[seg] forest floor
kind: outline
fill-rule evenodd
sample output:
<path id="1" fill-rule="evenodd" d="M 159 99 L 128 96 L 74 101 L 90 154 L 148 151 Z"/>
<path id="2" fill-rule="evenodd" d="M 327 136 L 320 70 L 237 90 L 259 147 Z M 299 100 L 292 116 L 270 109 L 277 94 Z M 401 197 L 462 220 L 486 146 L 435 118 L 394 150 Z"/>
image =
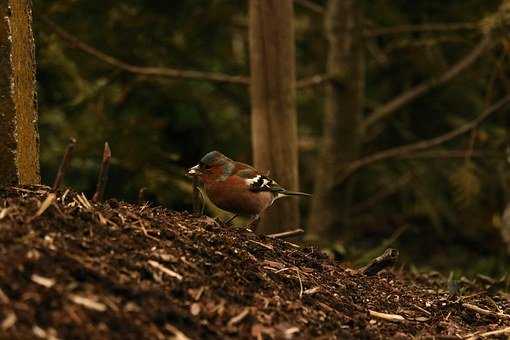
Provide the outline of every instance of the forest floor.
<path id="1" fill-rule="evenodd" d="M 130 339 L 217 339 L 240 338 L 268 339 L 429 338 L 462 338 L 503 337 L 510 332 L 510 296 L 502 291 L 505 281 L 482 277 L 461 280 L 454 294 L 448 293 L 447 279 L 436 273 L 413 274 L 400 270 L 383 271 L 373 276 L 368 276 L 330 260 L 323 252 L 311 247 L 298 247 L 286 241 L 257 235 L 245 229 L 232 229 L 219 225 L 211 219 L 151 206 L 129 204 L 112 200 L 94 205 L 82 195 L 67 191 L 53 195 L 43 185 L 0 190 L 0 338 L 92 339 L 103 338 Z"/>

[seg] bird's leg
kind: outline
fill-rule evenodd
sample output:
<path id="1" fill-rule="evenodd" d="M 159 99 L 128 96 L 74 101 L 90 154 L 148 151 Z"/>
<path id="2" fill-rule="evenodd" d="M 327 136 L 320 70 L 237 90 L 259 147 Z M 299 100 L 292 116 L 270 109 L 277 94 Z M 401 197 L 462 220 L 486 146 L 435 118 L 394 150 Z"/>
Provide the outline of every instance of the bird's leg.
<path id="1" fill-rule="evenodd" d="M 222 223 L 226 224 L 224 225 L 229 225 L 237 216 L 238 218 L 238 214 L 234 214 Z"/>
<path id="2" fill-rule="evenodd" d="M 246 228 L 250 229 L 255 232 L 257 228 L 260 221 L 260 216 L 261 215 L 257 214 L 253 216 L 251 220 L 247 223 Z"/>

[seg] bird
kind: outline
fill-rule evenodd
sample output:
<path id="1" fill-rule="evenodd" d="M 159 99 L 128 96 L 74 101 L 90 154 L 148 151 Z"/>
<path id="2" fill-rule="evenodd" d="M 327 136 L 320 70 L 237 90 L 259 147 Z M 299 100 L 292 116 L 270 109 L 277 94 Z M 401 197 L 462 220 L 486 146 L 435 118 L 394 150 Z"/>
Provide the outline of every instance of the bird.
<path id="1" fill-rule="evenodd" d="M 307 193 L 287 190 L 280 185 L 275 181 L 248 164 L 232 160 L 218 151 L 211 151 L 203 156 L 198 164 L 192 167 L 188 170 L 187 175 L 198 179 L 205 193 L 212 203 L 221 209 L 234 214 L 225 222 L 227 224 L 240 215 L 251 217 L 247 225 L 253 229 L 255 229 L 260 219 L 260 215 L 267 209 L 277 200 L 284 197 L 295 196 L 312 197 Z"/>

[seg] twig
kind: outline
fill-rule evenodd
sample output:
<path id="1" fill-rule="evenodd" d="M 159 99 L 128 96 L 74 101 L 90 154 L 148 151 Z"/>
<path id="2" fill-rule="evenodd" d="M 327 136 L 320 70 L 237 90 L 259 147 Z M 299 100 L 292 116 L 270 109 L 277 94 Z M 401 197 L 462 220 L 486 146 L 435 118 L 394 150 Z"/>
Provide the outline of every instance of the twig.
<path id="1" fill-rule="evenodd" d="M 160 67 L 146 67 L 133 65 L 120 60 L 101 51 L 87 44 L 64 30 L 49 18 L 44 15 L 40 17 L 54 33 L 67 43 L 70 47 L 78 49 L 88 54 L 105 63 L 128 72 L 141 75 L 196 80 L 203 80 L 224 83 L 229 83 L 247 85 L 249 84 L 249 78 L 244 76 L 233 76 L 212 72 L 204 72 L 192 70 L 184 70 L 172 68 Z"/>
<path id="2" fill-rule="evenodd" d="M 283 239 L 292 237 L 303 234 L 304 232 L 304 230 L 300 228 L 292 230 L 291 230 L 279 233 L 271 234 L 265 236 L 272 238 L 276 238 Z"/>
<path id="3" fill-rule="evenodd" d="M 469 340 L 474 340 L 479 338 L 480 337 L 484 338 L 485 337 L 492 337 L 505 334 L 510 334 L 510 327 L 508 327 L 501 329 L 477 334 L 466 339 Z"/>
<path id="4" fill-rule="evenodd" d="M 242 321 L 249 313 L 250 312 L 250 308 L 249 307 L 245 307 L 240 313 L 229 320 L 228 325 L 229 326 L 234 326 L 238 323 Z"/>
<path id="5" fill-rule="evenodd" d="M 401 322 L 405 321 L 405 318 L 403 316 L 395 314 L 391 314 L 383 313 L 375 311 L 369 310 L 370 317 L 371 316 L 393 322 Z"/>
<path id="6" fill-rule="evenodd" d="M 274 250 L 273 246 L 269 245 L 253 240 L 249 240 L 247 241 L 258 245 L 262 247 L 272 251 L 273 250 Z"/>
<path id="7" fill-rule="evenodd" d="M 93 196 L 92 201 L 95 203 L 100 202 L 103 198 L 104 193 L 108 177 L 108 171 L 111 158 L 112 155 L 108 142 L 105 142 L 102 161 L 100 170 L 95 194 Z"/>
<path id="8" fill-rule="evenodd" d="M 77 142 L 75 138 L 71 137 L 69 140 L 69 144 L 67 146 L 56 176 L 52 189 L 55 192 L 60 186 L 70 163 L 72 156 L 76 143 Z"/>
<path id="9" fill-rule="evenodd" d="M 365 129 L 371 125 L 388 116 L 415 99 L 434 88 L 447 82 L 455 77 L 471 65 L 486 51 L 492 46 L 490 36 L 486 34 L 474 49 L 455 63 L 447 70 L 441 73 L 439 77 L 428 80 L 400 94 L 377 109 L 364 120 L 362 124 L 362 128 Z"/>
<path id="10" fill-rule="evenodd" d="M 169 276 L 176 278 L 177 280 L 182 281 L 183 277 L 183 276 L 165 267 L 158 262 L 153 260 L 149 260 L 148 263 L 148 264 L 156 269 L 160 270 L 160 271 Z"/>
<path id="11" fill-rule="evenodd" d="M 467 303 L 462 303 L 463 307 L 470 310 L 484 315 L 491 316 L 499 318 L 510 319 L 510 315 L 508 314 L 501 313 L 497 312 L 493 312 L 489 310 L 481 308 L 475 305 Z"/>
<path id="12" fill-rule="evenodd" d="M 141 204 L 145 202 L 146 201 L 145 198 L 145 193 L 147 190 L 147 188 L 146 187 L 142 187 L 142 189 L 141 187 L 138 193 L 138 203 Z"/>
<path id="13" fill-rule="evenodd" d="M 88 298 L 77 295 L 71 294 L 70 293 L 69 298 L 70 300 L 75 303 L 83 306 L 89 309 L 97 311 L 102 312 L 106 311 L 107 307 L 107 306 L 99 302 L 92 300 Z"/>
<path id="14" fill-rule="evenodd" d="M 295 268 L 299 282 L 300 288 L 299 297 L 301 300 L 303 293 L 303 285 L 299 271 L 299 270 L 297 267 Z"/>
<path id="15" fill-rule="evenodd" d="M 49 193 L 45 200 L 44 200 L 36 213 L 31 217 L 27 220 L 27 223 L 30 223 L 35 219 L 43 214 L 55 200 L 56 198 L 56 194 L 52 193 Z"/>
<path id="16" fill-rule="evenodd" d="M 406 145 L 388 149 L 365 157 L 352 162 L 346 168 L 340 169 L 339 184 L 360 168 L 386 159 L 409 156 L 415 152 L 431 148 L 437 146 L 453 139 L 477 127 L 487 118 L 492 114 L 507 105 L 510 101 L 510 95 L 507 95 L 481 113 L 478 117 L 456 129 L 455 129 L 437 137 Z"/>
<path id="17" fill-rule="evenodd" d="M 358 272 L 363 274 L 367 276 L 373 276 L 382 270 L 396 263 L 399 256 L 399 252 L 395 249 L 389 248 L 380 256 L 374 259 L 367 265 L 359 269 L 358 268 Z"/>
<path id="18" fill-rule="evenodd" d="M 434 23 L 411 25 L 404 25 L 389 27 L 385 27 L 374 29 L 368 30 L 365 32 L 365 36 L 370 37 L 376 37 L 384 35 L 400 34 L 405 33 L 428 32 L 437 32 L 467 30 L 475 30 L 480 29 L 479 23 L 475 22 L 456 22 L 452 23 Z"/>

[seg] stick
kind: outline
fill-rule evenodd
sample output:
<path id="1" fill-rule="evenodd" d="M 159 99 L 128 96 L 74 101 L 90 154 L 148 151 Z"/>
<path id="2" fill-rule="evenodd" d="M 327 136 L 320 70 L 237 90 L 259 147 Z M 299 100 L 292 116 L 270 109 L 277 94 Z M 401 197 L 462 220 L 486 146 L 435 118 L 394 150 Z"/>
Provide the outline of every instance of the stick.
<path id="1" fill-rule="evenodd" d="M 296 229 L 278 233 L 266 235 L 267 237 L 274 238 L 279 238 L 283 239 L 292 237 L 303 234 L 304 232 L 304 230 L 300 228 Z"/>
<path id="2" fill-rule="evenodd" d="M 489 316 L 500 318 L 510 319 L 510 315 L 508 314 L 501 313 L 497 312 L 493 312 L 489 310 L 481 308 L 475 305 L 467 303 L 464 303 L 461 305 L 465 308 L 478 313 Z"/>
<path id="3" fill-rule="evenodd" d="M 468 340 L 472 340 L 477 339 L 480 337 L 488 337 L 506 334 L 510 334 L 510 327 L 506 327 L 506 328 L 501 329 L 487 332 L 478 334 L 474 336 L 468 338 Z"/>
<path id="4" fill-rule="evenodd" d="M 385 320 L 395 322 L 401 322 L 405 321 L 405 318 L 400 315 L 395 314 L 391 314 L 383 313 L 375 311 L 369 310 L 369 312 L 370 316 L 371 316 Z"/>
<path id="5" fill-rule="evenodd" d="M 382 270 L 396 263 L 398 259 L 399 255 L 398 250 L 392 248 L 388 248 L 383 254 L 378 257 L 374 259 L 367 265 L 359 269 L 358 272 L 363 274 L 367 276 L 373 276 Z"/>
<path id="6" fill-rule="evenodd" d="M 92 199 L 93 202 L 96 203 L 101 201 L 103 197 L 108 177 L 108 171 L 109 165 L 111 158 L 111 151 L 107 141 L 105 143 L 103 157 L 100 170 L 96 191 Z"/>
<path id="7" fill-rule="evenodd" d="M 71 160 L 72 156 L 75 146 L 76 142 L 77 142 L 75 138 L 71 137 L 65 151 L 60 165 L 53 185 L 52 190 L 54 193 L 59 188 L 61 184 Z"/>

